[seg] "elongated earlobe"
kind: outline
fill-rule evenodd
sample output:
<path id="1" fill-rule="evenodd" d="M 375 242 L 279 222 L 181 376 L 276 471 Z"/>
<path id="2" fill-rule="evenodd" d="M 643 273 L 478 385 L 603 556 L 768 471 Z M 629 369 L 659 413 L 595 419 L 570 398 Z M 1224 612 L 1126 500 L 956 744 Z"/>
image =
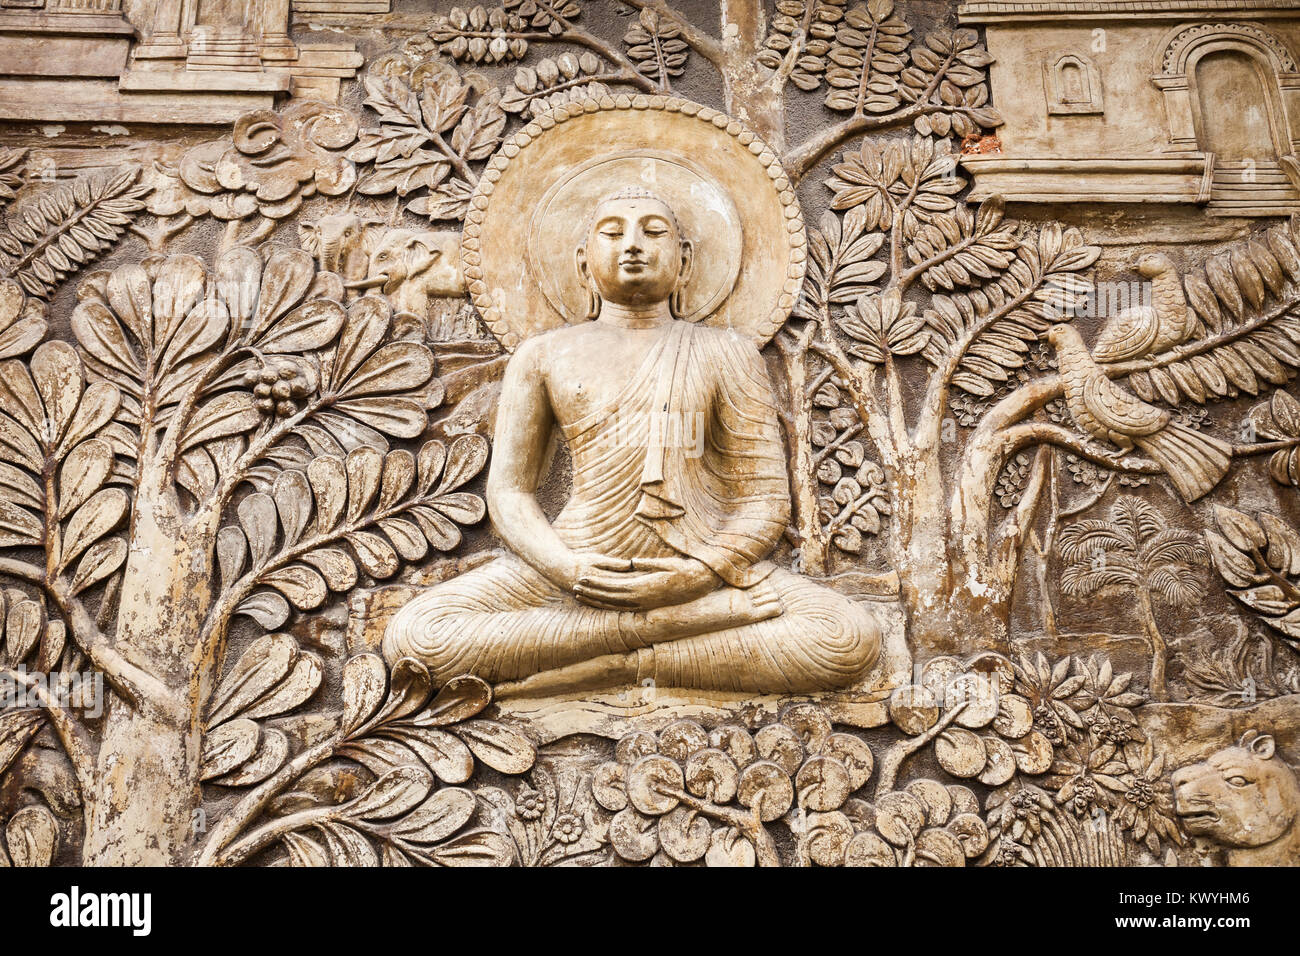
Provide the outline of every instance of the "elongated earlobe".
<path id="1" fill-rule="evenodd" d="M 575 261 L 578 275 L 587 292 L 586 320 L 594 320 L 599 316 L 602 305 L 602 301 L 596 288 L 587 263 L 585 247 L 579 247 L 576 252 Z"/>
<path id="2" fill-rule="evenodd" d="M 669 303 L 670 314 L 676 319 L 682 319 L 686 312 L 685 291 L 693 269 L 693 244 L 688 240 L 681 241 L 682 262 L 676 286 L 670 296 Z"/>

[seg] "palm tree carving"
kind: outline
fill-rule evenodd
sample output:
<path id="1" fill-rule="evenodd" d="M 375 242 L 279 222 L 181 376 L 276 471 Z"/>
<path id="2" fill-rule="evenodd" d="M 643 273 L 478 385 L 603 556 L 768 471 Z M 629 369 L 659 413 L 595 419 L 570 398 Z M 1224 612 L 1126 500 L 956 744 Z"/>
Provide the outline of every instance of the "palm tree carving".
<path id="1" fill-rule="evenodd" d="M 1205 596 L 1198 570 L 1206 558 L 1202 543 L 1191 533 L 1166 527 L 1164 520 L 1154 508 L 1135 496 L 1122 496 L 1114 504 L 1107 520 L 1089 519 L 1072 523 L 1061 533 L 1060 552 L 1067 564 L 1061 579 L 1062 590 L 1070 596 L 1081 597 L 1112 589 L 1131 589 L 1135 592 L 1153 657 L 1149 685 L 1151 696 L 1157 700 L 1168 700 L 1166 684 L 1167 646 L 1155 620 L 1152 599 L 1154 593 L 1171 605 L 1185 605 Z"/>

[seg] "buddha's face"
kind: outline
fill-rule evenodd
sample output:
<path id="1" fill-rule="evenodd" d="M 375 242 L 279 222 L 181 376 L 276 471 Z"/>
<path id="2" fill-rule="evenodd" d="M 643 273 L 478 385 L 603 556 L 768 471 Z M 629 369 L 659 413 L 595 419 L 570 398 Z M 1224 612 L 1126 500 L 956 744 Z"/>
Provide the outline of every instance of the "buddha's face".
<path id="1" fill-rule="evenodd" d="M 604 300 L 624 306 L 643 307 L 665 302 L 687 275 L 690 263 L 690 245 L 678 234 L 671 211 L 665 203 L 652 197 L 605 200 L 597 207 L 585 246 L 578 251 L 578 269 Z"/>

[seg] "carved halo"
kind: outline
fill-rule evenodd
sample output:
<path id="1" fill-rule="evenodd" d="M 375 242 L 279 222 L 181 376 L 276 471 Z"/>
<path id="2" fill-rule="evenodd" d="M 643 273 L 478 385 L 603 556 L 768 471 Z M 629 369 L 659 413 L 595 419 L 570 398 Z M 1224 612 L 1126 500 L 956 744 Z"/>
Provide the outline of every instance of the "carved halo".
<path id="1" fill-rule="evenodd" d="M 663 196 L 674 208 L 686 236 L 696 244 L 696 262 L 685 295 L 685 319 L 742 330 L 762 346 L 789 316 L 801 287 L 806 265 L 806 237 L 798 199 L 774 152 L 744 126 L 720 112 L 678 98 L 620 95 L 564 104 L 537 118 L 502 147 L 482 176 L 467 215 L 462 246 L 470 296 L 493 333 L 509 351 L 530 335 L 583 320 L 586 298 L 572 259 L 595 201 L 626 186 L 640 186 Z"/>

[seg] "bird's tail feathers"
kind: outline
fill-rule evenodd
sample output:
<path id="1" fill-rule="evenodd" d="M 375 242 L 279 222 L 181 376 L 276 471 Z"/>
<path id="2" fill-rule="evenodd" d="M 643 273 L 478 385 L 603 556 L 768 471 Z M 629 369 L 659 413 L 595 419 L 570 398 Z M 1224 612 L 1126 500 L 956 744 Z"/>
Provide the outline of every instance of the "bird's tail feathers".
<path id="1" fill-rule="evenodd" d="M 1158 463 L 1185 501 L 1190 503 L 1208 493 L 1223 479 L 1231 465 L 1232 447 L 1224 441 L 1183 426 L 1172 423 L 1153 435 L 1134 439 L 1136 445 Z"/>

